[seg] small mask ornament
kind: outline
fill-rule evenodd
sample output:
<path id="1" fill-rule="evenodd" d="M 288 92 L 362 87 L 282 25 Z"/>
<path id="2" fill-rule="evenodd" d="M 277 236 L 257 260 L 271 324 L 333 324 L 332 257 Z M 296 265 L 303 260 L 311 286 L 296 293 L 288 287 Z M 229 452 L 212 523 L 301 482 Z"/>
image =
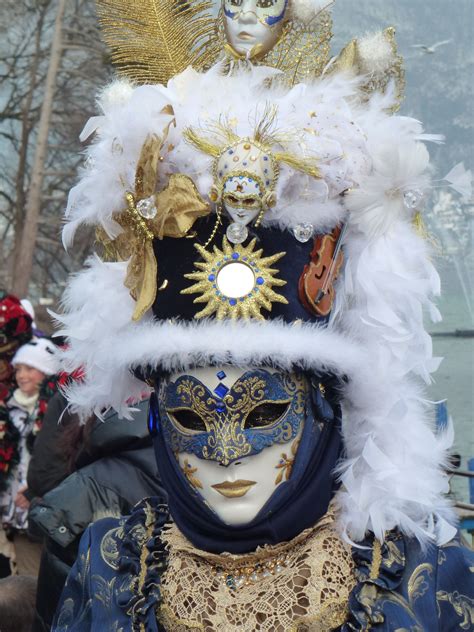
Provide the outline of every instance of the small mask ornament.
<path id="1" fill-rule="evenodd" d="M 280 170 L 280 164 L 285 164 L 294 169 L 315 178 L 321 178 L 315 157 L 297 156 L 284 149 L 285 140 L 272 131 L 276 123 L 277 111 L 276 107 L 266 107 L 255 127 L 252 135 L 243 138 L 237 135 L 230 126 L 219 123 L 210 126 L 210 136 L 204 135 L 189 127 L 184 134 L 187 142 L 203 152 L 214 157 L 213 172 L 214 181 L 209 194 L 210 200 L 215 204 L 218 215 L 224 209 L 232 221 L 226 231 L 227 239 L 234 244 L 244 243 L 248 236 L 247 225 L 254 221 L 256 226 L 260 224 L 266 212 L 275 206 L 277 201 L 276 188 Z"/>
<path id="2" fill-rule="evenodd" d="M 191 488 L 226 524 L 237 525 L 248 523 L 254 519 L 279 486 L 290 478 L 306 416 L 308 386 L 305 377 L 299 374 L 260 369 L 241 369 L 226 366 L 224 371 L 213 368 L 196 369 L 185 374 L 175 374 L 161 384 L 158 396 L 158 404 L 163 434 L 166 442 L 178 461 L 182 474 Z"/>
<path id="3" fill-rule="evenodd" d="M 320 174 L 314 157 L 298 156 L 285 149 L 285 140 L 273 132 L 277 116 L 277 108 L 266 106 L 255 126 L 252 135 L 244 138 L 237 135 L 229 125 L 218 122 L 209 124 L 209 135 L 204 135 L 192 128 L 185 130 L 184 135 L 188 143 L 202 152 L 214 157 L 213 172 L 213 183 L 209 195 L 210 199 L 215 205 L 217 228 L 223 208 L 232 221 L 226 228 L 226 236 L 220 249 L 214 244 L 212 253 L 205 249 L 214 236 L 203 246 L 195 245 L 203 261 L 194 262 L 197 271 L 184 275 L 196 283 L 182 290 L 182 294 L 201 293 L 193 302 L 208 304 L 194 317 L 201 318 L 215 314 L 217 318 L 252 318 L 263 319 L 261 309 L 271 310 L 273 302 L 287 303 L 287 299 L 273 290 L 273 286 L 280 287 L 287 282 L 277 277 L 278 270 L 270 267 L 284 256 L 286 252 L 280 252 L 268 257 L 262 257 L 262 249 L 255 250 L 256 240 L 244 245 L 248 237 L 248 226 L 252 221 L 257 227 L 266 213 L 276 204 L 276 188 L 281 164 L 319 179 Z"/>
<path id="4" fill-rule="evenodd" d="M 258 226 L 266 210 L 274 206 L 276 200 L 274 190 L 278 177 L 279 172 L 278 165 L 272 153 L 256 141 L 248 138 L 238 141 L 225 149 L 217 159 L 214 166 L 214 176 L 215 184 L 210 195 L 221 202 L 233 222 L 229 226 L 226 233 L 228 239 L 233 243 L 242 243 L 248 238 L 248 231 L 246 226 L 255 220 L 255 225 Z"/>
<path id="5" fill-rule="evenodd" d="M 278 41 L 283 31 L 288 4 L 288 0 L 224 0 L 222 4 L 224 16 L 224 24 L 227 41 L 232 50 L 238 55 L 252 58 L 261 56 L 268 52 Z"/>

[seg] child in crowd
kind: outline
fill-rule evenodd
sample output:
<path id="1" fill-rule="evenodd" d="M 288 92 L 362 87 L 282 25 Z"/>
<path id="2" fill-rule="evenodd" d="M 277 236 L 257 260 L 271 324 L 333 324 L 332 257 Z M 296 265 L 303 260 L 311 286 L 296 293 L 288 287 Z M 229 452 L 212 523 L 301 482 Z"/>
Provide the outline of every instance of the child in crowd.
<path id="1" fill-rule="evenodd" d="M 26 479 L 31 450 L 34 439 L 41 426 L 41 419 L 44 412 L 40 395 L 40 389 L 46 378 L 57 372 L 56 346 L 49 340 L 42 338 L 33 340 L 21 347 L 14 356 L 11 363 L 14 368 L 17 386 L 3 403 L 3 416 L 7 416 L 3 423 L 3 434 L 8 435 L 9 445 L 5 448 L 11 452 L 10 466 L 2 475 L 3 479 L 2 492 L 0 496 L 0 521 L 6 532 L 15 537 L 16 560 L 20 573 L 21 561 L 21 548 L 30 559 L 35 557 L 30 543 L 25 536 L 29 501 L 25 495 L 27 488 Z"/>

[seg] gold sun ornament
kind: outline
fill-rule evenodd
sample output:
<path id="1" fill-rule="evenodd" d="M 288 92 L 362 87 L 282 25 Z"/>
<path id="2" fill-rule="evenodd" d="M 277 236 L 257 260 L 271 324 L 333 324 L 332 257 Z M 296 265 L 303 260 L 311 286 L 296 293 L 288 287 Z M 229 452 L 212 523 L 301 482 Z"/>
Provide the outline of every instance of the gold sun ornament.
<path id="1" fill-rule="evenodd" d="M 256 238 L 246 246 L 239 243 L 233 247 L 224 236 L 221 250 L 215 244 L 211 253 L 199 244 L 194 244 L 203 260 L 194 263 L 198 271 L 187 274 L 184 277 L 197 282 L 181 291 L 182 294 L 201 294 L 193 300 L 195 304 L 206 303 L 205 307 L 195 315 L 196 320 L 216 314 L 217 319 L 255 319 L 264 320 L 261 309 L 271 311 L 273 302 L 288 304 L 287 298 L 273 290 L 272 287 L 280 287 L 286 284 L 284 280 L 277 278 L 278 270 L 270 267 L 284 256 L 286 252 L 280 252 L 268 257 L 262 257 L 263 249 L 255 250 Z"/>

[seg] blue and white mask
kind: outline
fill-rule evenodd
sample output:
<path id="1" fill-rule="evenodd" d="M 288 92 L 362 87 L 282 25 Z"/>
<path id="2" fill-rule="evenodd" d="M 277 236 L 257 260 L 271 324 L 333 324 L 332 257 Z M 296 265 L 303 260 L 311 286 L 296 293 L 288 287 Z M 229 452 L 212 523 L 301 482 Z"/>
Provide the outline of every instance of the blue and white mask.
<path id="1" fill-rule="evenodd" d="M 299 442 L 305 421 L 308 402 L 308 387 L 306 378 L 301 374 L 259 369 L 240 370 L 232 367 L 210 368 L 196 369 L 185 374 L 174 374 L 166 381 L 161 382 L 158 398 L 159 413 L 164 439 L 177 459 L 182 473 L 191 487 L 225 523 L 235 525 L 248 523 L 253 519 L 279 486 L 290 478 L 298 449 Z"/>
<path id="2" fill-rule="evenodd" d="M 297 436 L 305 416 L 306 382 L 300 374 L 274 373 L 262 369 L 248 370 L 232 383 L 232 374 L 236 370 L 227 368 L 227 372 L 204 369 L 172 379 L 164 387 L 164 392 L 160 397 L 160 413 L 166 437 L 174 452 L 185 452 L 207 460 L 213 460 L 226 466 L 239 459 L 260 453 L 263 449 L 275 444 L 285 444 Z M 205 382 L 201 381 L 195 373 L 205 373 Z M 217 385 L 212 388 L 214 379 Z"/>

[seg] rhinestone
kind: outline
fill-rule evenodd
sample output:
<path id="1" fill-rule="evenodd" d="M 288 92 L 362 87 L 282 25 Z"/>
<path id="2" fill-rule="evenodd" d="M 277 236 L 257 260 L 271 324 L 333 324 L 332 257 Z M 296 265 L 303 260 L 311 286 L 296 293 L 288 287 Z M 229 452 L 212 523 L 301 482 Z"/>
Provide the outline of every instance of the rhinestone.
<path id="1" fill-rule="evenodd" d="M 248 235 L 248 230 L 245 226 L 235 223 L 231 223 L 228 227 L 226 231 L 226 236 L 229 241 L 234 244 L 238 244 L 242 243 L 247 239 Z"/>
<path id="2" fill-rule="evenodd" d="M 226 584 L 230 589 L 235 590 L 236 587 L 234 577 L 231 575 L 227 575 L 226 580 Z"/>
<path id="3" fill-rule="evenodd" d="M 312 238 L 314 231 L 313 226 L 308 223 L 301 223 L 292 228 L 295 237 L 299 242 L 304 243 L 308 242 Z"/>
<path id="4" fill-rule="evenodd" d="M 219 380 L 224 380 L 222 379 L 226 378 L 226 374 L 225 372 L 221 370 L 216 375 Z"/>
<path id="5" fill-rule="evenodd" d="M 279 573 L 283 571 L 283 566 L 281 564 L 277 564 L 275 567 L 275 572 L 278 573 Z"/>
<path id="6" fill-rule="evenodd" d="M 242 576 L 238 576 L 235 580 L 235 585 L 236 587 L 240 587 L 244 584 L 245 580 L 244 576 L 240 575 Z"/>
<path id="7" fill-rule="evenodd" d="M 423 197 L 423 191 L 417 189 L 413 190 L 408 190 L 403 193 L 404 204 L 406 208 L 412 210 L 417 208 L 419 204 Z"/>
<path id="8" fill-rule="evenodd" d="M 229 388 L 222 383 L 219 383 L 217 387 L 214 389 L 214 393 L 222 400 L 229 391 Z"/>
<path id="9" fill-rule="evenodd" d="M 263 577 L 266 578 L 272 576 L 272 574 L 270 570 L 266 569 L 263 573 Z"/>
<path id="10" fill-rule="evenodd" d="M 157 209 L 155 205 L 153 196 L 139 201 L 136 205 L 137 210 L 142 217 L 146 219 L 153 219 L 157 214 Z"/>
<path id="11" fill-rule="evenodd" d="M 249 579 L 253 582 L 257 582 L 259 579 L 258 573 L 254 572 L 250 575 Z"/>

